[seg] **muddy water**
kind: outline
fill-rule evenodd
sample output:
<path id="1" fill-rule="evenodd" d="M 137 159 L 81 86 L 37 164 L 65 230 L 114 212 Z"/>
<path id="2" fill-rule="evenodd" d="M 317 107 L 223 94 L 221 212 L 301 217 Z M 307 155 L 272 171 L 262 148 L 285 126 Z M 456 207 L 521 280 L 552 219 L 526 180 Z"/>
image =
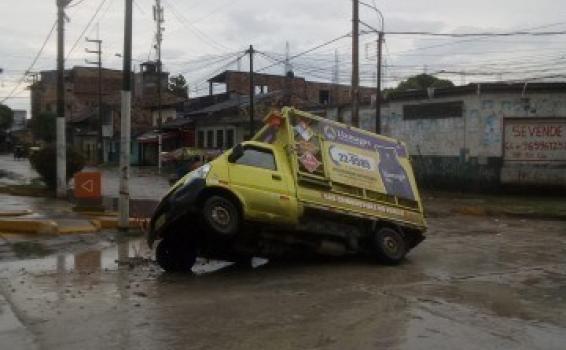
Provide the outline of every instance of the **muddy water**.
<path id="1" fill-rule="evenodd" d="M 35 260 L 12 262 L 0 265 L 1 291 L 14 316 L 22 324 L 18 332 L 0 330 L 1 344 L 14 344 L 18 336 L 38 348 L 55 349 L 154 349 L 158 348 L 185 349 L 482 349 L 564 349 L 566 342 L 566 222 L 499 220 L 469 217 L 432 219 L 429 238 L 402 266 L 390 267 L 355 259 L 285 263 L 269 263 L 257 260 L 255 269 L 237 267 L 226 263 L 201 261 L 193 274 L 166 274 L 149 260 L 151 255 L 141 240 L 124 240 L 115 245 Z"/>

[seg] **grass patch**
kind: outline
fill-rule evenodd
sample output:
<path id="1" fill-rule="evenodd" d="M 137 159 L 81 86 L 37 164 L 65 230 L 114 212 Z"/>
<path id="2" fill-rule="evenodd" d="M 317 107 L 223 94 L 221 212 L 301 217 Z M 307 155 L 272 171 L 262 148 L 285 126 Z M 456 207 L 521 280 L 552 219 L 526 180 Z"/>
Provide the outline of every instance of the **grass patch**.
<path id="1" fill-rule="evenodd" d="M 41 257 L 45 257 L 53 252 L 42 244 L 37 242 L 17 242 L 12 244 L 12 249 L 18 258 Z"/>

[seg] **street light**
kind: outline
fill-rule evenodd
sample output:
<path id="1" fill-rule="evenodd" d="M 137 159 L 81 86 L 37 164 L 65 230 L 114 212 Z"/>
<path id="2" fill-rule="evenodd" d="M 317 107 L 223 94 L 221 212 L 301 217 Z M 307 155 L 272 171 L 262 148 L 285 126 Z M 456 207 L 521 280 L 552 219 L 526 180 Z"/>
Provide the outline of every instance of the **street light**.
<path id="1" fill-rule="evenodd" d="M 385 22 L 384 17 L 382 13 L 375 5 L 371 5 L 360 1 L 360 4 L 371 9 L 375 11 L 378 16 L 380 20 L 381 26 L 381 30 L 378 30 L 367 24 L 362 21 L 360 21 L 363 25 L 371 29 L 378 34 L 377 57 L 377 83 L 376 106 L 376 111 L 375 132 L 379 134 L 381 131 L 381 86 L 382 50 L 382 46 L 384 35 L 385 26 Z"/>
<path id="2" fill-rule="evenodd" d="M 123 58 L 122 54 L 120 53 L 115 53 L 114 56 L 116 57 Z M 132 58 L 132 61 L 142 62 L 143 64 L 143 60 L 139 60 L 139 59 Z"/>

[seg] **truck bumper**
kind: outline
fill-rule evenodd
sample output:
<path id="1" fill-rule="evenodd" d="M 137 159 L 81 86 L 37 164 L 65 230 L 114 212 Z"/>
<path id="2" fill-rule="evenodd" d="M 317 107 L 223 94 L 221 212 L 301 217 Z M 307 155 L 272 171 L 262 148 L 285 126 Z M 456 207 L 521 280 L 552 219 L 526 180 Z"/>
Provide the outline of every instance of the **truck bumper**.
<path id="1" fill-rule="evenodd" d="M 150 228 L 147 240 L 150 249 L 156 240 L 162 237 L 169 228 L 187 215 L 193 213 L 198 215 L 198 210 L 197 203 L 199 196 L 206 186 L 206 179 L 194 179 L 183 185 L 163 198 L 153 213 L 150 223 Z"/>

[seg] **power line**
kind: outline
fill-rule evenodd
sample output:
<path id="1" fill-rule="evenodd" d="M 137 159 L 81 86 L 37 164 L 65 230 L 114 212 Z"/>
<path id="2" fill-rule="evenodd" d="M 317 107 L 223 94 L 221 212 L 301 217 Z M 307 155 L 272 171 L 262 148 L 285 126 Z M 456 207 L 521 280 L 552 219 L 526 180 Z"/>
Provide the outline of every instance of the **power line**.
<path id="1" fill-rule="evenodd" d="M 169 8 L 177 21 L 182 25 L 188 28 L 199 39 L 204 43 L 217 50 L 233 50 L 233 48 L 228 47 L 224 45 L 205 33 L 200 30 L 186 17 L 176 7 L 171 1 L 164 0 L 169 6 Z"/>
<path id="2" fill-rule="evenodd" d="M 65 59 L 66 60 L 68 59 L 83 37 L 97 16 L 100 11 L 107 0 L 101 0 L 101 1 L 95 12 L 86 25 L 81 33 L 78 37 L 69 51 L 66 56 Z"/>
<path id="3" fill-rule="evenodd" d="M 88 0 L 77 0 L 70 2 L 67 6 L 67 8 L 71 8 L 76 7 L 83 3 L 84 2 Z"/>
<path id="4" fill-rule="evenodd" d="M 289 57 L 288 60 L 289 61 L 317 50 L 321 48 L 329 45 L 345 38 L 351 36 L 351 33 L 348 33 L 323 43 L 304 51 L 297 54 Z M 261 72 L 277 65 L 286 63 L 287 59 L 282 59 L 284 60 L 279 60 L 276 62 L 272 64 L 257 70 L 255 71 L 257 72 Z M 260 53 L 262 52 L 257 51 Z"/>
<path id="5" fill-rule="evenodd" d="M 2 103 L 9 99 L 14 95 L 16 91 L 25 80 L 25 79 L 27 75 L 33 68 L 37 62 L 39 58 L 43 52 L 56 27 L 57 21 L 54 21 L 54 22 L 51 28 L 40 49 L 34 58 L 32 62 L 28 68 L 8 95 L 7 97 L 3 98 L 0 102 L 1 103 Z"/>
<path id="6" fill-rule="evenodd" d="M 487 32 L 481 33 L 442 33 L 426 32 L 406 31 L 404 32 L 386 32 L 383 34 L 390 35 L 412 35 L 428 36 L 451 37 L 457 37 L 455 38 L 464 37 L 500 37 L 523 36 L 544 36 L 565 35 L 566 31 L 541 32 L 519 31 L 513 32 L 497 33 L 493 32 L 491 33 Z M 365 31 L 361 33 L 363 34 L 374 33 L 374 31 Z"/>
<path id="7" fill-rule="evenodd" d="M 464 43 L 477 41 L 491 38 L 489 36 L 475 37 L 476 38 L 455 41 L 439 44 L 421 47 L 419 47 L 398 52 L 394 52 L 393 54 L 399 55 L 407 52 L 411 52 L 430 49 L 447 46 Z M 532 30 L 536 30 L 543 29 L 560 25 L 566 24 L 566 22 L 560 22 L 542 26 L 527 28 L 526 31 Z"/>

